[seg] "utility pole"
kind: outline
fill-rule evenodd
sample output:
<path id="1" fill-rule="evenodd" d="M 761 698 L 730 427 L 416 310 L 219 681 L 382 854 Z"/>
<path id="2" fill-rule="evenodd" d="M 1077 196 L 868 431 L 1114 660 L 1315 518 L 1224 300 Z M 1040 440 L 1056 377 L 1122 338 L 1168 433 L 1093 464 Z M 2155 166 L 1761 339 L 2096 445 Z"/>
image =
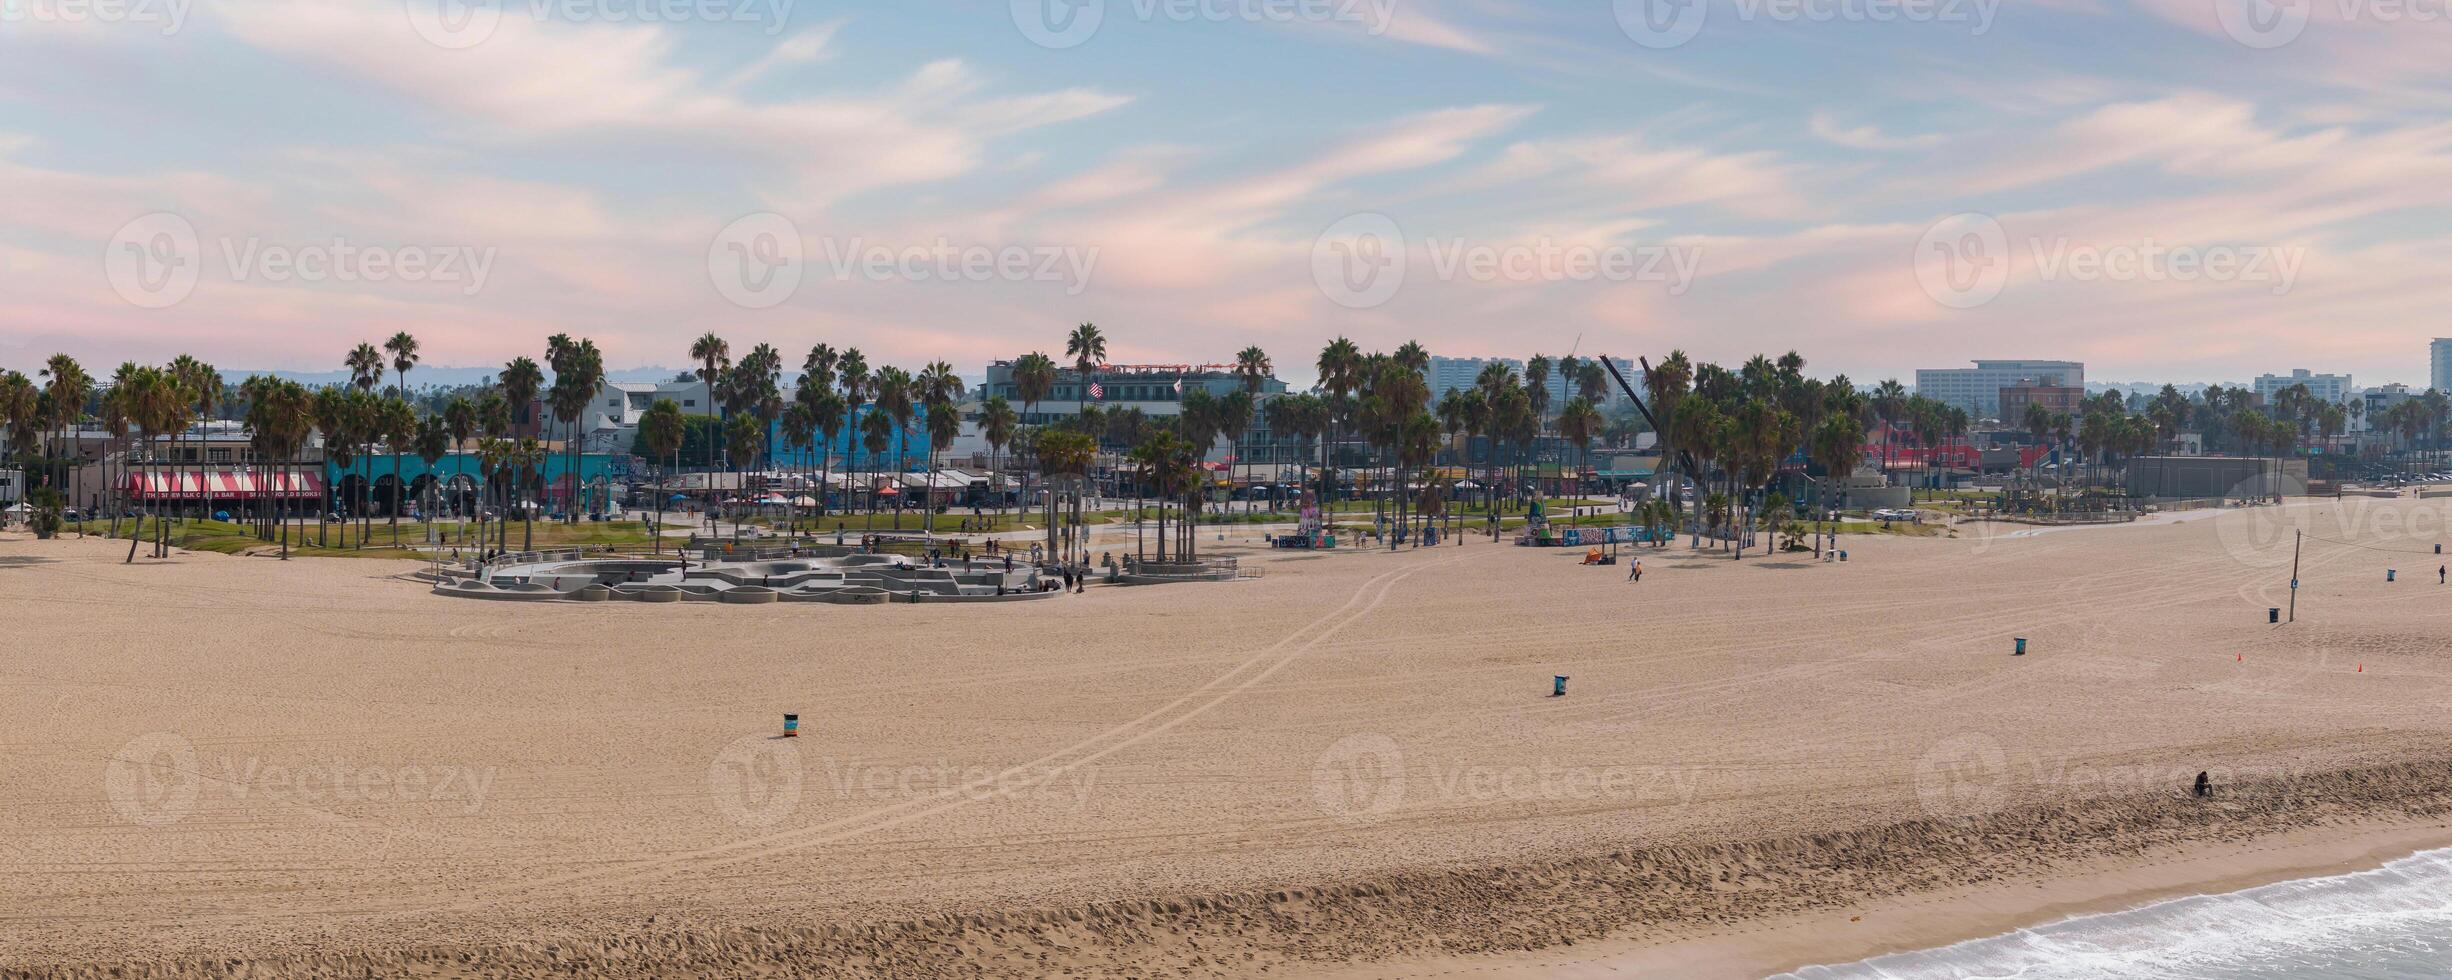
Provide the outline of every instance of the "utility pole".
<path id="1" fill-rule="evenodd" d="M 2303 540 L 2303 529 L 2294 532 L 2294 552 L 2292 578 L 2290 583 L 2289 612 L 2289 621 L 2295 624 L 2295 605 L 2296 593 L 2299 587 L 2299 569 L 2300 547 Z"/>

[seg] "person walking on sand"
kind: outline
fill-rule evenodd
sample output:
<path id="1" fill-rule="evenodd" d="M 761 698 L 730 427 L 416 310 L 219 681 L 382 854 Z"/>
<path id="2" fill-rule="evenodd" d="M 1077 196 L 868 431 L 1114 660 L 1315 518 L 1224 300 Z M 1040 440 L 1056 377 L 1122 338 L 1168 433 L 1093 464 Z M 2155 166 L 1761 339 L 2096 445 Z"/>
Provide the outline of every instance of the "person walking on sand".
<path id="1" fill-rule="evenodd" d="M 1643 572 L 1642 564 L 1640 558 L 1633 559 L 1632 567 L 1630 571 L 1629 582 L 1639 582 Z"/>
<path id="2" fill-rule="evenodd" d="M 2210 795 L 2210 782 L 2208 772 L 2202 771 L 2196 777 L 2193 793 L 2197 797 L 2202 798 Z"/>

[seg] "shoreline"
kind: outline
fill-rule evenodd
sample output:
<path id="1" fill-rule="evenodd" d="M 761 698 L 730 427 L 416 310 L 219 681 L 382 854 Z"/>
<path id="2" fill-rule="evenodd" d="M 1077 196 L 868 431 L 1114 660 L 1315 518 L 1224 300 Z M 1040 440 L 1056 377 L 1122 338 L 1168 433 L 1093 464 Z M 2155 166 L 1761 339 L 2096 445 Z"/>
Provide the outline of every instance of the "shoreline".
<path id="1" fill-rule="evenodd" d="M 520 939 L 341 945 L 325 934 L 300 949 L 223 950 L 117 961 L 0 962 L 0 977 L 483 975 L 540 971 L 602 977 L 712 977 L 781 969 L 818 977 L 934 977 L 958 961 L 969 976 L 1028 977 L 1070 972 L 1226 977 L 1289 975 L 1337 980 L 1389 980 L 1461 973 L 1500 978 L 1625 976 L 1752 977 L 1995 936 L 2021 927 L 2181 897 L 2367 869 L 2408 854 L 2452 845 L 2452 758 L 2277 777 L 2239 785 L 2210 803 L 2159 793 L 2016 808 L 1970 818 L 1921 820 L 1766 840 L 1663 845 L 1507 867 L 1422 869 L 1370 881 L 1324 882 L 1261 892 L 1141 897 L 1070 907 L 932 910 L 906 919 L 857 923 L 667 916 L 663 927 L 620 932 L 555 921 L 495 923 Z"/>
<path id="2" fill-rule="evenodd" d="M 2103 858 L 2095 866 L 2052 875 L 1875 900 L 1823 912 L 1768 919 L 1716 935 L 1665 940 L 1605 939 L 1560 949 L 1514 954 L 1405 959 L 1334 969 L 1317 974 L 1324 980 L 1392 980 L 1467 972 L 1493 980 L 1671 975 L 1697 980 L 1759 978 L 1819 966 L 1844 966 L 1880 956 L 1941 948 L 2085 916 L 2126 911 L 2191 896 L 2228 894 L 2270 884 L 2368 871 L 2418 853 L 2452 847 L 2452 821 L 2302 829 L 2236 843 L 2175 845 L 2143 856 L 2145 860 Z"/>

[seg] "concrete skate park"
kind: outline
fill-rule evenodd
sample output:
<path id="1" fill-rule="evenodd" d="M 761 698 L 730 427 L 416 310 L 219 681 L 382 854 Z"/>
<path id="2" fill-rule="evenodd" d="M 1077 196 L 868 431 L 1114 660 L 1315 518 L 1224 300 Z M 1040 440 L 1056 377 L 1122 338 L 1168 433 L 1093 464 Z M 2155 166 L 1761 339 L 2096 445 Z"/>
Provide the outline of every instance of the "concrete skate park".
<path id="1" fill-rule="evenodd" d="M 578 551 L 513 554 L 481 562 L 440 564 L 434 575 L 434 593 L 451 597 L 515 601 L 716 602 L 734 604 L 789 602 L 880 604 L 891 602 L 1012 602 L 1048 599 L 1063 595 L 1061 577 L 1023 560 L 985 559 L 931 561 L 909 556 L 820 547 L 775 553 L 706 551 L 707 558 L 592 555 Z"/>

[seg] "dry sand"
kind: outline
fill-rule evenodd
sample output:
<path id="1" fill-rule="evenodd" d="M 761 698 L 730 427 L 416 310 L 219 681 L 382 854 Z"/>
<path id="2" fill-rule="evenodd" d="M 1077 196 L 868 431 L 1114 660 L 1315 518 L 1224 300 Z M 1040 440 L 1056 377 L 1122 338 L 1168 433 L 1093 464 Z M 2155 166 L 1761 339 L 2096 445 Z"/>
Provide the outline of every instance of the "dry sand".
<path id="1" fill-rule="evenodd" d="M 1576 566 L 1577 552 L 1471 544 L 1398 554 L 1252 555 L 1258 582 L 1123 588 L 1022 606 L 509 605 L 432 597 L 396 562 L 179 556 L 123 567 L 124 543 L 0 539 L 0 717 L 0 975 L 496 975 L 1415 975 L 1615 963 L 1739 974 L 1971 933 L 2101 900 L 2321 863 L 2304 848 L 2372 850 L 2449 842 L 2452 590 L 2431 579 L 2445 508 L 2378 501 L 2207 514 L 2168 524 L 2059 531 L 1969 527 L 1956 539 L 1849 538 L 1847 564 L 1642 550 L 1648 575 Z M 2268 627 L 2263 610 L 2286 603 L 2291 522 L 2309 528 L 2297 625 Z M 2200 769 L 2220 786 L 2210 803 L 2180 793 Z M 799 712 L 806 738 L 774 739 L 784 711 Z M 2141 883 L 2134 868 L 2202 867 Z M 1569 697 L 1548 698 L 1551 674 L 1572 674 Z"/>

